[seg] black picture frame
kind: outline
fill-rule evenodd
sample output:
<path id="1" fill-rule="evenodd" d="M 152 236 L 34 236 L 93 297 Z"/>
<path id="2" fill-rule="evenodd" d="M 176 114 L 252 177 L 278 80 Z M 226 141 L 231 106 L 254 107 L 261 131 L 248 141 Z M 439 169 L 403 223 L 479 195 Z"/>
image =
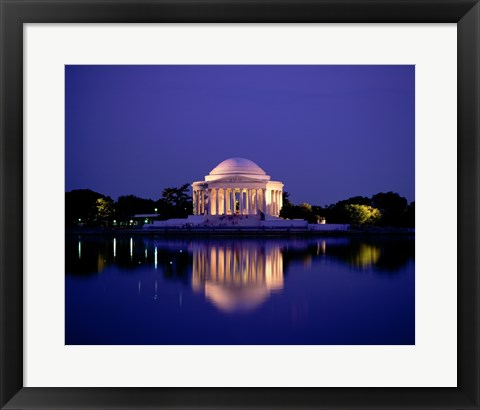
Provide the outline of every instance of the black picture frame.
<path id="1" fill-rule="evenodd" d="M 228 409 L 251 408 L 260 409 L 287 408 L 304 409 L 308 408 L 465 409 L 479 409 L 480 384 L 479 375 L 479 258 L 480 152 L 479 148 L 480 98 L 480 0 L 263 0 L 255 1 L 223 0 L 109 0 L 0 0 L 1 33 L 0 38 L 1 67 L 0 100 L 1 127 L 0 146 L 0 281 L 1 300 L 0 405 L 2 409 L 156 408 L 217 408 Z M 457 23 L 458 35 L 458 344 L 458 388 L 452 388 L 211 388 L 23 388 L 23 103 L 23 24 L 32 22 L 65 23 L 150 23 L 154 22 L 265 23 L 361 22 L 372 23 Z"/>

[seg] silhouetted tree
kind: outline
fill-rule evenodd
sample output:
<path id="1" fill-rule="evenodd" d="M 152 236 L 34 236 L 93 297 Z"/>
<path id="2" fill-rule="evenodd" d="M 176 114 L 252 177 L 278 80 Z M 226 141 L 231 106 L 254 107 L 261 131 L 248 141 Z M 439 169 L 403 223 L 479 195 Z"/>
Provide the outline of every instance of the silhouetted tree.
<path id="1" fill-rule="evenodd" d="M 290 204 L 281 208 L 280 217 L 287 219 L 302 219 L 306 220 L 310 223 L 317 223 L 321 215 L 316 214 L 314 208 L 309 203 L 303 203 L 299 205 L 294 205 Z"/>
<path id="2" fill-rule="evenodd" d="M 67 227 L 82 225 L 83 226 L 92 226 L 97 224 L 97 200 L 99 199 L 108 198 L 104 195 L 89 189 L 81 189 L 77 190 L 73 190 L 65 193 L 65 223 Z"/>
<path id="3" fill-rule="evenodd" d="M 379 193 L 372 196 L 372 206 L 380 210 L 382 214 L 382 218 L 380 224 L 384 226 L 401 226 L 404 220 L 408 202 L 406 198 L 402 197 L 397 193 L 391 192 Z"/>
<path id="4" fill-rule="evenodd" d="M 290 195 L 287 191 L 283 191 L 282 196 L 282 201 L 283 207 L 287 206 L 293 206 L 293 203 L 289 200 Z"/>
<path id="5" fill-rule="evenodd" d="M 415 203 L 414 201 L 409 204 L 402 220 L 401 226 L 407 227 L 410 228 L 414 228 L 415 226 Z"/>
<path id="6" fill-rule="evenodd" d="M 184 218 L 193 213 L 193 205 L 190 192 L 190 184 L 187 183 L 178 188 L 174 187 L 165 188 L 162 193 L 162 197 L 158 200 L 156 204 L 162 219 L 179 218 Z"/>
<path id="7" fill-rule="evenodd" d="M 131 219 L 134 215 L 139 214 L 153 214 L 155 211 L 155 204 L 153 200 L 141 198 L 133 195 L 127 195 L 125 196 L 120 196 L 117 201 L 115 205 L 116 214 L 116 218 L 120 221 L 126 221 Z"/>

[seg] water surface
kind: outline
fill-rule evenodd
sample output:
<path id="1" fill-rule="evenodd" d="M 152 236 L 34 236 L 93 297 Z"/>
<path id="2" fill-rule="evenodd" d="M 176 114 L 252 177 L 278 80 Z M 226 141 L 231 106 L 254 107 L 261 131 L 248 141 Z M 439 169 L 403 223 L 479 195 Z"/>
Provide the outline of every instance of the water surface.
<path id="1" fill-rule="evenodd" d="M 343 237 L 325 238 L 240 238 L 218 237 L 203 238 L 185 237 L 96 237 L 66 236 L 65 316 L 65 344 L 127 344 L 131 345 L 154 344 L 306 344 L 310 345 L 415 344 L 414 261 L 414 239 L 393 237 L 364 239 Z"/>

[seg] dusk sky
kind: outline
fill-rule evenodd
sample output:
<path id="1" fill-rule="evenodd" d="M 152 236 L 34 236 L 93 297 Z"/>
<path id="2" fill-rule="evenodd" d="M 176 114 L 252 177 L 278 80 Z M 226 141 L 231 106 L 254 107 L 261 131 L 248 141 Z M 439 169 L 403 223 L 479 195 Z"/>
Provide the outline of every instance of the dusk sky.
<path id="1" fill-rule="evenodd" d="M 293 202 L 324 206 L 356 195 L 369 196 L 379 192 L 395 191 L 412 202 L 415 198 L 415 66 L 302 66 L 66 66 L 66 191 L 88 188 L 116 199 L 121 195 L 133 194 L 144 198 L 159 199 L 163 189 L 201 180 L 220 162 L 230 157 L 243 157 L 256 162 L 274 180 L 282 181 Z"/>

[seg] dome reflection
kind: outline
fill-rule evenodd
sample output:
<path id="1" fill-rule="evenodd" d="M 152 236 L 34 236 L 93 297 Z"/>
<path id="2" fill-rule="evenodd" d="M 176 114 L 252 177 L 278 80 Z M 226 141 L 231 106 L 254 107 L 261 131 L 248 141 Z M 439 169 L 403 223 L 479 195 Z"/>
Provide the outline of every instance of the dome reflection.
<path id="1" fill-rule="evenodd" d="M 282 253 L 279 245 L 266 243 L 261 246 L 257 243 L 236 245 L 234 241 L 230 243 L 206 244 L 197 243 L 193 249 L 193 263 L 192 288 L 197 292 L 203 292 L 208 300 L 222 311 L 227 312 L 250 311 L 257 307 L 267 299 L 272 292 L 279 291 L 283 288 L 283 264 Z"/>

